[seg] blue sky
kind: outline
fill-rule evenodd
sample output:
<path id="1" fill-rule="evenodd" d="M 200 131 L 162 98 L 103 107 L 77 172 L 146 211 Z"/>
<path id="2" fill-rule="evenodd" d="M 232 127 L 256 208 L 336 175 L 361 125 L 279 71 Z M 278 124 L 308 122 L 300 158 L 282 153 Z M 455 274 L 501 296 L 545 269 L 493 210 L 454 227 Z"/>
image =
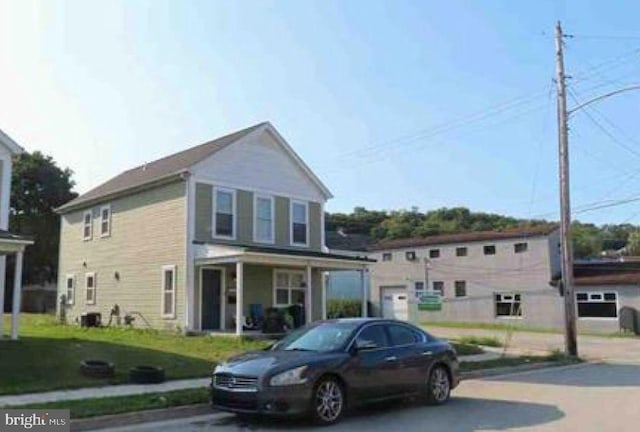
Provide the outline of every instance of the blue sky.
<path id="1" fill-rule="evenodd" d="M 558 18 L 574 37 L 567 40 L 567 68 L 574 98 L 581 101 L 627 84 L 640 83 L 640 5 L 632 1 L 370 1 L 50 1 L 0 0 L 0 127 L 30 151 L 41 150 L 75 171 L 78 191 L 83 192 L 123 170 L 264 120 L 270 120 L 336 195 L 328 204 L 329 211 L 350 211 L 355 205 L 375 209 L 457 206 L 524 217 L 558 218 L 555 104 L 552 89 L 554 70 L 553 25 Z M 572 200 L 577 211 L 586 205 L 638 195 L 640 180 L 640 95 L 639 91 L 612 98 L 576 115 L 571 124 Z M 574 215 L 577 219 L 599 223 L 640 222 L 640 202 Z"/>

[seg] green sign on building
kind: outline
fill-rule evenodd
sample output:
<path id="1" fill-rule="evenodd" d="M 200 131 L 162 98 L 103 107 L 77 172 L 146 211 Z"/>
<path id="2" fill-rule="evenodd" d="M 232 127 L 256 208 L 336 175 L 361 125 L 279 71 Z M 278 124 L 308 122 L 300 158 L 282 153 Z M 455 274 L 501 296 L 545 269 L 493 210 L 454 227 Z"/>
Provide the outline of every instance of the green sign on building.
<path id="1" fill-rule="evenodd" d="M 427 311 L 440 311 L 442 308 L 442 297 L 438 294 L 426 294 L 419 297 L 418 310 Z"/>

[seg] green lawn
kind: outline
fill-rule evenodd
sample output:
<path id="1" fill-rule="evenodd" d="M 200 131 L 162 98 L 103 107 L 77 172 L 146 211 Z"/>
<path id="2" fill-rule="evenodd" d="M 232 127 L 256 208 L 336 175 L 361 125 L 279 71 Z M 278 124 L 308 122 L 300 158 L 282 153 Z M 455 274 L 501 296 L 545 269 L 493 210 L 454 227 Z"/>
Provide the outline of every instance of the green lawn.
<path id="1" fill-rule="evenodd" d="M 242 340 L 232 337 L 184 336 L 173 333 L 119 327 L 86 329 L 75 326 L 58 324 L 52 315 L 21 314 L 20 340 L 0 342 L 0 394 L 11 394 L 127 383 L 129 368 L 138 365 L 152 365 L 164 367 L 167 379 L 176 379 L 206 376 L 211 373 L 213 365 L 236 353 L 265 347 L 264 342 Z M 113 362 L 116 367 L 116 377 L 106 380 L 86 378 L 79 374 L 79 364 L 84 359 L 98 359 Z M 9 331 L 9 321 L 5 320 L 5 332 Z"/>

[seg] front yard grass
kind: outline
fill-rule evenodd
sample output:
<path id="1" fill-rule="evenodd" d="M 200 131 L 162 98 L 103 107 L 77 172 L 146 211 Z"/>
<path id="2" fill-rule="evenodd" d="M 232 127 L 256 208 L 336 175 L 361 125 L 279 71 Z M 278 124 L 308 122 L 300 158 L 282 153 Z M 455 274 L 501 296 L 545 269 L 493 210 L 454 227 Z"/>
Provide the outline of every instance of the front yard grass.
<path id="1" fill-rule="evenodd" d="M 62 325 L 57 323 L 55 317 L 50 315 L 22 314 L 20 321 L 20 341 L 4 340 L 0 345 L 0 394 L 14 394 L 128 383 L 128 368 L 139 365 L 152 365 L 164 368 L 168 380 L 208 376 L 212 371 L 213 365 L 235 354 L 265 347 L 265 342 L 243 340 L 232 337 L 188 336 L 167 332 L 119 327 L 99 328 L 83 328 L 73 325 Z M 85 359 L 98 359 L 115 363 L 115 377 L 111 379 L 98 379 L 86 378 L 79 373 L 79 363 Z M 9 321 L 5 320 L 4 328 L 9 330 Z"/>

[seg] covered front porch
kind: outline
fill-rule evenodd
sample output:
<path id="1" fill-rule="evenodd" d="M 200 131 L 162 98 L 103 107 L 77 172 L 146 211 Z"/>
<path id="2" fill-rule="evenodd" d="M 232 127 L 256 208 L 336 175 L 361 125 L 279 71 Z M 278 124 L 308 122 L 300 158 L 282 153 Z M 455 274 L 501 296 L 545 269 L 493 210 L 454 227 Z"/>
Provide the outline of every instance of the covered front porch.
<path id="1" fill-rule="evenodd" d="M 15 255 L 15 261 L 11 318 L 11 328 L 10 337 L 13 341 L 18 339 L 19 319 L 21 308 L 22 286 L 22 274 L 24 251 L 27 246 L 33 244 L 33 241 L 25 237 L 14 234 L 4 230 L 0 230 L 0 341 L 3 337 L 3 332 L 6 274 L 6 259 L 7 255 Z"/>
<path id="2" fill-rule="evenodd" d="M 339 270 L 358 270 L 361 275 L 362 317 L 367 314 L 368 293 L 365 284 L 365 273 L 371 261 L 364 257 L 355 257 L 309 251 L 287 250 L 265 247 L 245 247 L 210 245 L 198 245 L 194 262 L 194 295 L 192 300 L 193 330 L 205 332 L 230 332 L 240 336 L 246 333 L 277 333 L 277 315 L 282 314 L 284 331 L 327 317 L 325 272 Z"/>

